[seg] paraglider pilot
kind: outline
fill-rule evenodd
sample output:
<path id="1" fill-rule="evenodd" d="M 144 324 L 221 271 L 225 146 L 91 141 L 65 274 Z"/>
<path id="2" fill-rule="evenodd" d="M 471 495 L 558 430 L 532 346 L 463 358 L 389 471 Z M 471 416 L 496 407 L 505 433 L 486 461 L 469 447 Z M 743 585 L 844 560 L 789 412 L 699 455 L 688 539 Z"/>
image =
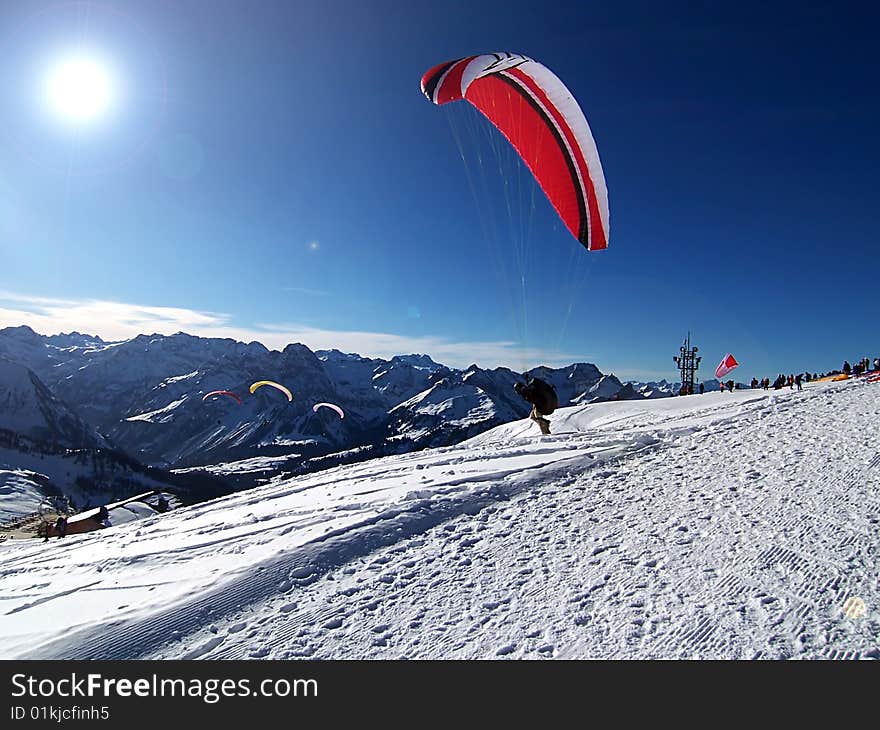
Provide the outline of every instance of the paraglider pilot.
<path id="1" fill-rule="evenodd" d="M 544 417 L 551 414 L 559 406 L 557 393 L 552 385 L 538 378 L 534 378 L 528 373 L 523 373 L 526 383 L 516 382 L 513 389 L 527 401 L 533 405 L 532 410 L 529 417 L 539 425 L 542 434 L 550 434 L 549 421 Z"/>

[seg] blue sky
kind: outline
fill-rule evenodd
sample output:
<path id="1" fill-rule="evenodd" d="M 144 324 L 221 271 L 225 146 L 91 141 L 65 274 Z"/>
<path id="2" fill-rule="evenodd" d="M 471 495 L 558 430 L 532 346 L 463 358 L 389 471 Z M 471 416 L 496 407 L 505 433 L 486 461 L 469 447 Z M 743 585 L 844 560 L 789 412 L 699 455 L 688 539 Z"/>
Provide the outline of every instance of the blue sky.
<path id="1" fill-rule="evenodd" d="M 524 367 L 587 360 L 624 378 L 674 378 L 673 354 L 689 329 L 711 367 L 729 350 L 741 361 L 740 378 L 838 367 L 844 358 L 880 355 L 876 310 L 878 118 L 874 18 L 854 4 L 812 4 L 618 3 L 197 2 L 3 3 L 0 30 L 5 62 L 0 76 L 0 230 L 0 326 L 26 323 L 43 332 L 77 329 L 116 339 L 146 330 L 260 339 L 273 348 L 292 341 L 379 356 L 420 350 L 447 364 Z M 483 130 L 466 103 L 435 107 L 418 90 L 421 73 L 440 61 L 497 49 L 525 53 L 550 67 L 578 98 L 596 138 L 610 194 L 610 249 L 586 254 L 564 229 L 540 192 L 532 207 L 530 184 L 509 154 L 501 171 L 477 169 L 486 193 L 474 196 L 452 132 L 464 135 L 466 153 L 476 154 Z M 104 118 L 78 128 L 50 114 L 38 93 L 46 63 L 84 47 L 106 61 L 116 80 L 115 104 Z M 526 185 L 508 213 L 501 177 Z M 532 221 L 527 241 L 508 235 L 510 219 Z M 515 249 L 527 244 L 530 265 L 517 269 Z"/>

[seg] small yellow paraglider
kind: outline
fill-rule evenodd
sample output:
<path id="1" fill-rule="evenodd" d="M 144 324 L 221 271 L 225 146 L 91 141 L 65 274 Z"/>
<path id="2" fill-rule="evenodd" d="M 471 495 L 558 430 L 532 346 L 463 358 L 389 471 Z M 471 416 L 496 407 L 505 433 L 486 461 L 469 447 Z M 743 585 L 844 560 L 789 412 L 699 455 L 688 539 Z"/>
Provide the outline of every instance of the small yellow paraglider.
<path id="1" fill-rule="evenodd" d="M 267 380 L 261 380 L 252 384 L 249 389 L 250 393 L 252 394 L 259 388 L 263 386 L 270 386 L 280 391 L 287 397 L 288 401 L 292 401 L 293 396 L 290 390 L 284 386 L 276 382 Z"/>

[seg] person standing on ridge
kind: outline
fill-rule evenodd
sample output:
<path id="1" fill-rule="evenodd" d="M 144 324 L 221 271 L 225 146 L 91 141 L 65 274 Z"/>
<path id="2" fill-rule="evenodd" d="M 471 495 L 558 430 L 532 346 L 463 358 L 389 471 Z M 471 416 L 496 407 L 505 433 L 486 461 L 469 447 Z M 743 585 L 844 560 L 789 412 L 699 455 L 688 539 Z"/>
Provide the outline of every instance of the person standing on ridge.
<path id="1" fill-rule="evenodd" d="M 558 397 L 554 387 L 543 380 L 533 377 L 528 373 L 524 373 L 526 384 L 518 382 L 514 383 L 514 390 L 527 401 L 533 405 L 532 410 L 529 417 L 539 425 L 542 434 L 546 435 L 550 434 L 549 420 L 545 416 L 552 414 L 559 404 Z"/>

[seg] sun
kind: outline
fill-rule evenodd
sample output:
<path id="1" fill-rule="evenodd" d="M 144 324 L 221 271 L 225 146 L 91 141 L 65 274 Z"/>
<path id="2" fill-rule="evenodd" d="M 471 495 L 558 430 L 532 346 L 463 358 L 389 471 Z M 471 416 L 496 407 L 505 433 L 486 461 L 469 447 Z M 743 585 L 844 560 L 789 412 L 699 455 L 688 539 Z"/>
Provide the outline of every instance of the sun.
<path id="1" fill-rule="evenodd" d="M 51 111 L 65 121 L 77 124 L 94 122 L 107 114 L 112 104 L 114 93 L 114 85 L 112 75 L 107 65 L 94 57 L 83 55 L 76 55 L 59 60 L 49 68 L 46 78 L 46 97 Z"/>

